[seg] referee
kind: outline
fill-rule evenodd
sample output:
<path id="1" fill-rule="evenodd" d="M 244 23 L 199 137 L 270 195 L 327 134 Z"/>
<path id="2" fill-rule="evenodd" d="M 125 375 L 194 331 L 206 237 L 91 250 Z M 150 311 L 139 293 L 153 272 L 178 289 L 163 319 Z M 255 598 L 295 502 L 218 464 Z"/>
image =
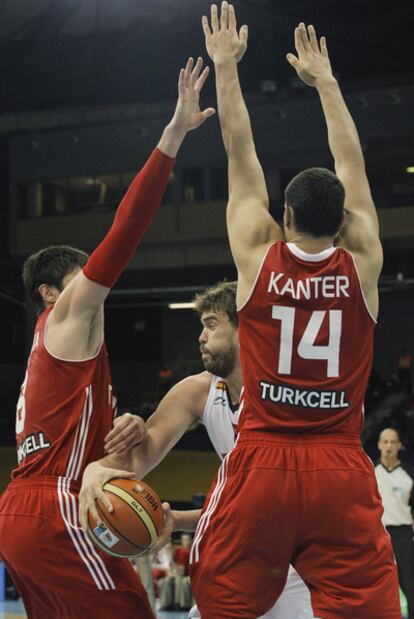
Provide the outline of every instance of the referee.
<path id="1" fill-rule="evenodd" d="M 376 477 L 384 508 L 383 522 L 391 538 L 398 569 L 399 580 L 401 588 L 407 599 L 409 619 L 414 619 L 414 554 L 413 531 L 414 481 L 414 467 L 401 463 L 397 455 L 402 446 L 398 433 L 395 429 L 388 428 L 383 430 L 379 437 L 378 447 L 381 453 L 380 459 L 375 468 Z"/>

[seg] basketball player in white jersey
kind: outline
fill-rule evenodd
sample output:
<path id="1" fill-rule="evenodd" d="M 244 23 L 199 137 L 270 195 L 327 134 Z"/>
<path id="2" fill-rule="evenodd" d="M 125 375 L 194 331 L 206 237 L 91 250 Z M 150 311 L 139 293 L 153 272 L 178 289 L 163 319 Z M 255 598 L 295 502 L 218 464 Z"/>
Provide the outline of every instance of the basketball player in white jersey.
<path id="1" fill-rule="evenodd" d="M 196 308 L 203 326 L 199 339 L 202 358 L 206 371 L 188 377 L 177 384 L 167 393 L 147 423 L 147 438 L 130 452 L 130 456 L 113 454 L 96 463 L 92 463 L 85 472 L 80 497 L 81 523 L 86 525 L 86 510 L 90 509 L 98 519 L 95 509 L 95 497 L 99 497 L 109 509 L 110 503 L 102 492 L 101 487 L 108 479 L 121 476 L 120 468 L 135 471 L 131 476 L 143 477 L 159 463 L 187 430 L 196 423 L 203 423 L 217 453 L 222 460 L 234 446 L 239 413 L 238 405 L 242 384 L 242 378 L 239 357 L 238 332 L 238 321 L 236 309 L 236 283 L 224 282 L 196 296 Z M 265 615 L 266 619 L 312 619 L 313 615 L 308 588 L 292 567 L 289 571 L 284 591 L 273 608 Z M 166 520 L 161 542 L 168 540 L 172 531 L 195 531 L 202 510 L 190 510 L 184 511 L 170 510 L 168 504 L 164 504 Z M 110 434 L 106 449 L 111 453 L 114 447 Z M 197 608 L 193 608 L 189 617 L 200 617 Z M 120 433 L 117 448 L 122 438 Z"/>

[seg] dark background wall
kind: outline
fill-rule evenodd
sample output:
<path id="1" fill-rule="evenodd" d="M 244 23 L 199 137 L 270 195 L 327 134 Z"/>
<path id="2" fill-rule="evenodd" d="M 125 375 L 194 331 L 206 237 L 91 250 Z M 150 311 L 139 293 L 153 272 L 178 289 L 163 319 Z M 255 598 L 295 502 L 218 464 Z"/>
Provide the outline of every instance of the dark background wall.
<path id="1" fill-rule="evenodd" d="M 89 251 L 95 247 L 111 224 L 115 210 L 130 181 L 157 141 L 174 108 L 178 69 L 189 55 L 205 54 L 199 16 L 209 10 L 210 0 L 118 0 L 64 0 L 26 0 L 24 12 L 19 2 L 2 2 L 0 9 L 0 63 L 4 87 L 0 101 L 0 394 L 0 440 L 12 446 L 15 406 L 34 323 L 20 281 L 21 264 L 30 252 L 51 243 L 68 242 Z M 284 57 L 292 47 L 293 28 L 302 20 L 316 24 L 320 33 L 327 36 L 333 67 L 360 132 L 372 190 L 378 208 L 385 256 L 374 366 L 385 378 L 395 372 L 402 343 L 414 352 L 414 175 L 406 171 L 414 165 L 412 112 L 414 105 L 411 22 L 414 16 L 413 2 L 372 0 L 323 0 L 279 2 L 272 0 L 235 0 L 240 22 L 250 24 L 249 50 L 239 69 L 252 121 L 257 147 L 268 183 L 272 215 L 281 218 L 284 185 L 304 166 L 321 165 L 332 167 L 321 108 L 315 91 L 301 86 Z M 200 369 L 197 339 L 201 328 L 192 312 L 167 309 L 170 301 L 189 301 L 196 290 L 235 275 L 225 229 L 226 163 L 217 117 L 189 137 L 181 151 L 163 204 L 150 230 L 107 302 L 108 345 L 122 408 L 148 412 L 156 405 L 159 369 L 168 363 L 176 379 Z M 202 97 L 203 105 L 215 105 L 214 79 L 211 75 Z M 198 431 L 179 444 L 206 445 Z"/>

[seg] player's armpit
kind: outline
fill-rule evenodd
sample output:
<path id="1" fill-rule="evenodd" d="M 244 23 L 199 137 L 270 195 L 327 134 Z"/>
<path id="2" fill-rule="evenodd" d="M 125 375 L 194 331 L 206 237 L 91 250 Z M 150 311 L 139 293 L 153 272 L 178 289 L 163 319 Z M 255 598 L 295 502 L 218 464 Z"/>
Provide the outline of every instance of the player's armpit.
<path id="1" fill-rule="evenodd" d="M 383 261 L 383 254 L 379 234 L 379 226 L 378 217 L 365 170 L 365 165 L 362 157 L 356 157 L 355 159 L 335 161 L 336 174 L 345 186 L 345 219 L 338 238 L 336 244 L 350 251 L 354 257 L 357 265 L 362 285 L 365 290 L 370 290 L 376 288 Z"/>
<path id="2" fill-rule="evenodd" d="M 104 338 L 104 325 L 103 300 L 109 290 L 89 280 L 80 271 L 62 292 L 48 318 L 47 328 L 45 334 L 45 343 L 49 352 L 56 357 L 64 360 L 79 361 L 93 357 L 98 353 Z M 91 301 L 90 305 L 85 305 L 83 301 L 87 295 L 94 297 L 96 305 Z M 77 299 L 78 295 L 82 295 L 82 300 L 78 306 Z"/>
<path id="3" fill-rule="evenodd" d="M 281 230 L 266 208 L 245 200 L 237 208 L 232 208 L 230 200 L 227 212 L 227 224 L 231 251 L 238 273 L 237 306 L 244 304 L 244 297 L 248 295 L 254 283 L 269 245 L 283 238 Z"/>
<path id="4" fill-rule="evenodd" d="M 345 189 L 345 203 L 344 208 L 348 215 L 347 229 L 352 231 L 352 227 L 357 227 L 362 223 L 365 229 L 367 229 L 371 235 L 379 236 L 379 226 L 378 217 L 365 169 L 365 164 L 363 158 L 358 158 L 354 160 L 335 161 L 335 172 L 343 184 Z M 357 217 L 354 221 L 349 215 L 359 216 L 363 218 L 360 222 Z"/>
<path id="5" fill-rule="evenodd" d="M 371 214 L 363 210 L 359 211 L 346 211 L 344 224 L 337 239 L 336 245 L 344 248 L 351 252 L 357 261 L 369 265 L 368 275 L 377 274 L 377 279 L 381 270 L 383 262 L 383 253 L 376 221 L 373 222 Z"/>
<path id="6" fill-rule="evenodd" d="M 61 293 L 54 306 L 53 315 L 53 321 L 57 322 L 61 322 L 65 320 L 70 316 L 77 320 L 80 319 L 90 321 L 96 314 L 98 309 L 102 305 L 110 290 L 111 289 L 93 281 L 86 277 L 83 271 L 80 271 L 70 282 Z"/>
<path id="7" fill-rule="evenodd" d="M 378 294 L 378 281 L 381 271 L 383 263 L 383 253 L 381 243 L 379 237 L 366 213 L 359 214 L 355 213 L 347 213 L 345 222 L 340 235 L 336 241 L 336 245 L 349 251 L 353 256 L 358 275 L 366 303 L 373 318 L 376 319 L 378 312 L 379 299 Z"/>

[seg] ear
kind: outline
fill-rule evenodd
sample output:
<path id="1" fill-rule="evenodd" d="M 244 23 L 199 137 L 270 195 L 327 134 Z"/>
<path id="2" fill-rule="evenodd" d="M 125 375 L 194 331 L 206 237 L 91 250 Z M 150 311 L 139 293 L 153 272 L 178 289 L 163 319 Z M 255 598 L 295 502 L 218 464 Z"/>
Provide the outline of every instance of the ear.
<path id="1" fill-rule="evenodd" d="M 342 231 L 346 224 L 347 219 L 347 215 L 345 209 L 342 214 L 340 224 L 338 229 L 337 236 L 340 235 Z"/>
<path id="2" fill-rule="evenodd" d="M 42 284 L 38 287 L 38 291 L 41 296 L 43 301 L 44 301 L 45 305 L 53 305 L 57 300 L 60 294 L 57 288 L 46 284 Z"/>
<path id="3" fill-rule="evenodd" d="M 285 201 L 284 205 L 283 214 L 283 225 L 285 229 L 288 225 L 288 220 L 287 205 Z"/>
<path id="4" fill-rule="evenodd" d="M 284 208 L 284 214 L 283 218 L 284 222 L 284 226 L 289 229 L 290 227 L 291 229 L 294 223 L 294 213 L 292 207 L 288 206 L 286 202 L 285 201 Z"/>

